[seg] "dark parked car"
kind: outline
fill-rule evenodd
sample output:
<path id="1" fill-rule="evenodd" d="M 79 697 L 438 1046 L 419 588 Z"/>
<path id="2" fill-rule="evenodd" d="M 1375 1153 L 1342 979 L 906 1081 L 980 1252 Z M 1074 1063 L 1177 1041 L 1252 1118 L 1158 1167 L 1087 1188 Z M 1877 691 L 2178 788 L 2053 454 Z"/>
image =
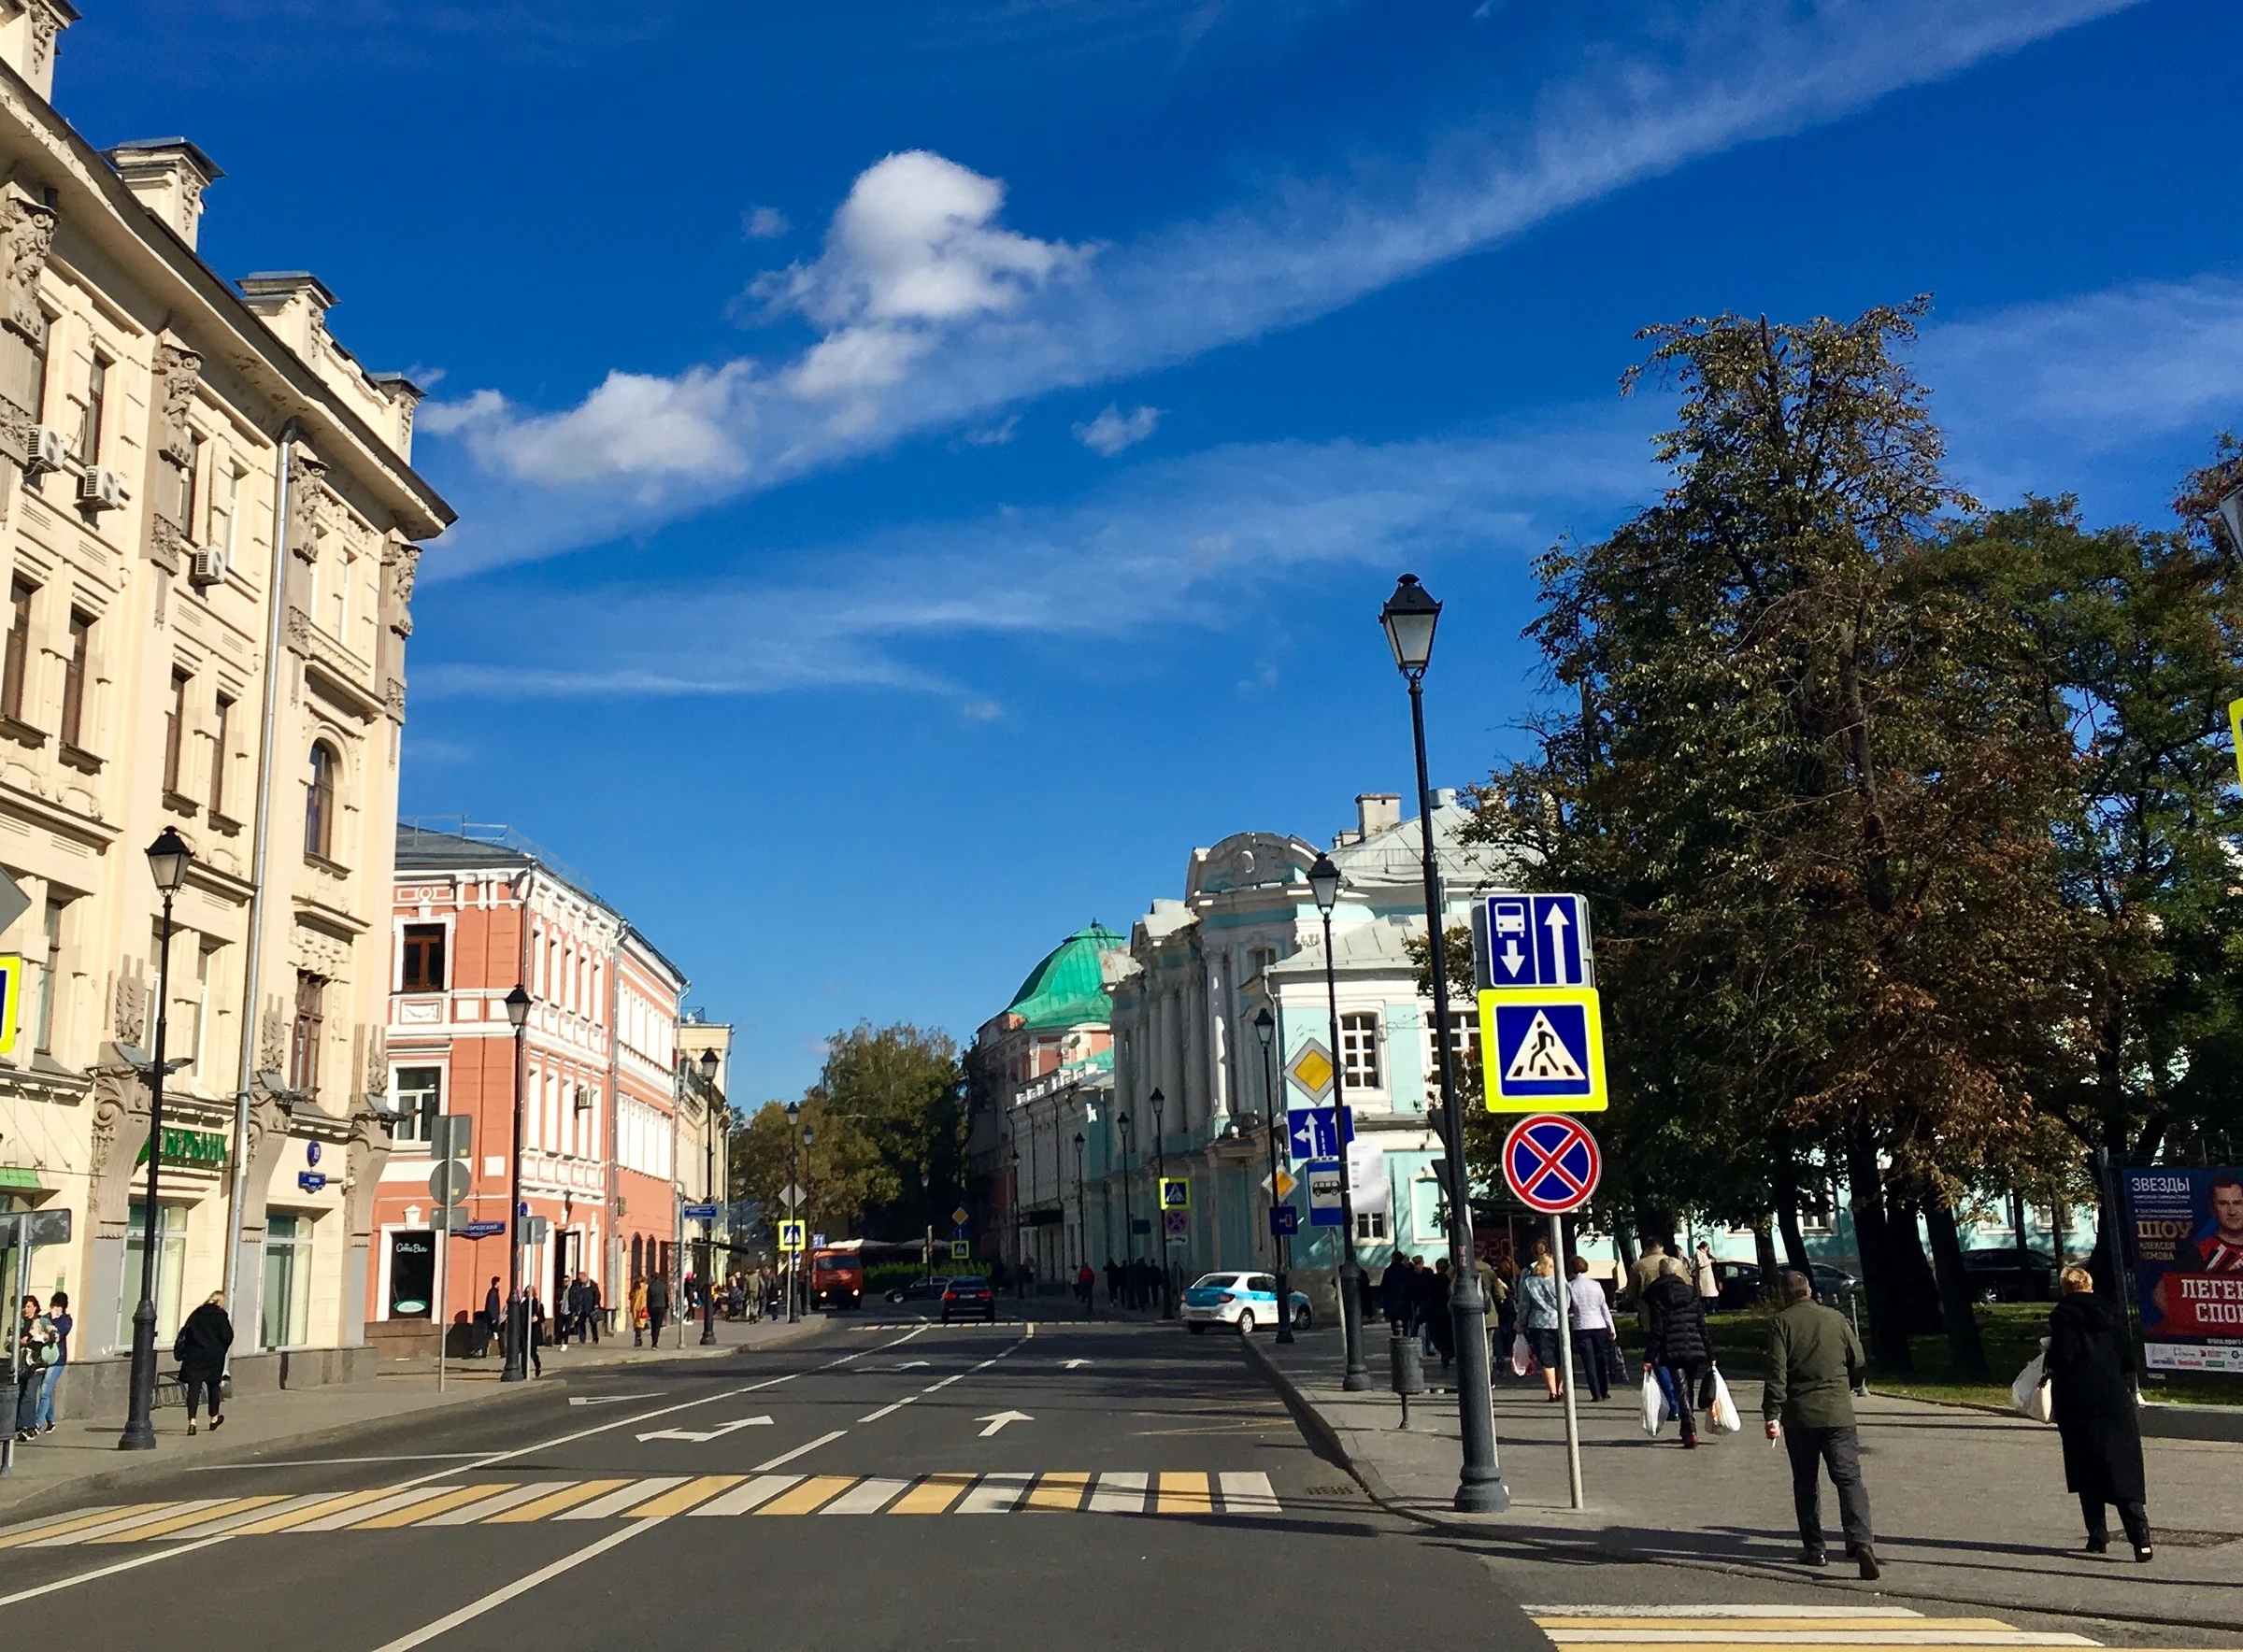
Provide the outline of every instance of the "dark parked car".
<path id="1" fill-rule="evenodd" d="M 938 1301 L 950 1283 L 949 1279 L 939 1276 L 914 1278 L 902 1286 L 887 1291 L 885 1300 L 891 1303 Z"/>
<path id="2" fill-rule="evenodd" d="M 940 1300 L 940 1319 L 946 1324 L 955 1317 L 979 1317 L 994 1323 L 994 1299 L 987 1279 L 979 1275 L 964 1275 L 951 1278 L 946 1282 Z"/>
<path id="3" fill-rule="evenodd" d="M 1722 1288 L 1718 1307 L 1727 1312 L 1747 1308 L 1759 1299 L 1762 1289 L 1761 1270 L 1756 1263 L 1717 1260 L 1716 1273 Z M 1813 1262 L 1809 1270 L 1815 1295 L 1820 1300 L 1842 1299 L 1846 1292 L 1859 1288 L 1859 1278 L 1828 1262 Z"/>
<path id="4" fill-rule="evenodd" d="M 1968 1249 L 1961 1253 L 1964 1273 L 1975 1299 L 1983 1302 L 2038 1302 L 2051 1300 L 2055 1267 L 2048 1255 L 2029 1247 L 2000 1246 Z"/>

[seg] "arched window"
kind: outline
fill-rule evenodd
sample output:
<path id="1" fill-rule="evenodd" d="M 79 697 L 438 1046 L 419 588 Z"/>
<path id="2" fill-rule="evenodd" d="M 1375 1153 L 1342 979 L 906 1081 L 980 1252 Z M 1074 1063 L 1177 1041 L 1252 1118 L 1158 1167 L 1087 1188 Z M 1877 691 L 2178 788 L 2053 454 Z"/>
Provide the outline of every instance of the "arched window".
<path id="1" fill-rule="evenodd" d="M 305 852 L 332 860 L 336 799 L 336 781 L 339 760 L 331 747 L 321 741 L 311 748 L 307 786 Z"/>

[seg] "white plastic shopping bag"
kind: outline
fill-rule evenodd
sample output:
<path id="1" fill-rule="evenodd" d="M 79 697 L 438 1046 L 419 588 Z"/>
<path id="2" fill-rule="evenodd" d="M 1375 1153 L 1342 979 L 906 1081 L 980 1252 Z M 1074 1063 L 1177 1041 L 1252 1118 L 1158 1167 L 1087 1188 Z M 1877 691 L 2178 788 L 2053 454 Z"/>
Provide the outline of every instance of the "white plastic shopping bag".
<path id="1" fill-rule="evenodd" d="M 1641 1420 L 1644 1432 L 1656 1438 L 1664 1421 L 1672 1413 L 1664 1389 L 1657 1379 L 1656 1372 L 1646 1372 L 1643 1382 Z"/>
<path id="2" fill-rule="evenodd" d="M 2016 1377 L 2010 1387 L 2015 1408 L 2020 1415 L 2036 1422 L 2048 1423 L 2052 1420 L 2051 1401 L 2045 1372 L 2044 1356 L 2036 1355 Z"/>
<path id="3" fill-rule="evenodd" d="M 1510 1355 L 1510 1365 L 1515 1376 L 1522 1378 L 1533 1374 L 1536 1364 L 1529 1342 L 1524 1333 L 1518 1333 L 1515 1337 Z"/>
<path id="4" fill-rule="evenodd" d="M 1724 1380 L 1717 1367 L 1711 1373 L 1713 1397 L 1708 1411 L 1710 1424 L 1719 1432 L 1739 1432 L 1743 1426 Z"/>

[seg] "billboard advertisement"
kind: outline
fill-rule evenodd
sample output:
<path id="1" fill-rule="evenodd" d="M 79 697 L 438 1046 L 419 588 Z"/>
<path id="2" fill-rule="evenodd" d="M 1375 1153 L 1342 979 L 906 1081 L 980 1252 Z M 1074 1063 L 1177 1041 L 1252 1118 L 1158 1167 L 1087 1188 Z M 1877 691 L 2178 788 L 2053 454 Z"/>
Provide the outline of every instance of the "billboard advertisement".
<path id="1" fill-rule="evenodd" d="M 2153 1370 L 2243 1373 L 2243 1168 L 2156 1167 L 2125 1172 L 2127 1201 L 2134 1231 L 2134 1260 L 2146 1362 Z"/>

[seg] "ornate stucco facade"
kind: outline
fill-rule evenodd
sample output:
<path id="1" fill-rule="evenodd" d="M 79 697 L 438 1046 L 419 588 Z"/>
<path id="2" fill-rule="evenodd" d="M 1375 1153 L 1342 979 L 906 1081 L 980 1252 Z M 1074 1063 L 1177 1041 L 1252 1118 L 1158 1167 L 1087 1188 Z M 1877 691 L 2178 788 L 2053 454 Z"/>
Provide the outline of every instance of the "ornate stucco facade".
<path id="1" fill-rule="evenodd" d="M 391 1144 L 382 1123 L 393 830 L 413 578 L 421 543 L 444 530 L 451 512 L 408 464 L 416 389 L 363 368 L 326 329 L 333 293 L 304 273 L 222 279 L 195 252 L 205 192 L 221 170 L 191 141 L 168 137 L 96 152 L 49 104 L 59 32 L 76 14 L 56 0 L 12 0 L 0 28 L 0 539 L 9 586 L 0 691 L 0 863 L 30 900 L 0 942 L 25 961 L 13 1051 L 0 1057 L 0 1202 L 73 1212 L 74 1241 L 33 1255 L 24 1287 L 74 1297 L 79 1410 L 105 1392 L 102 1361 L 124 1345 L 139 1284 L 137 1203 L 144 1185 L 149 1091 L 121 1047 L 153 1042 L 160 902 L 143 851 L 166 825 L 186 836 L 196 859 L 176 903 L 168 983 L 169 1054 L 186 1062 L 167 1082 L 160 1195 L 159 1335 L 209 1290 L 231 1285 L 237 1349 L 350 1347 L 361 1343 L 374 1193 Z"/>

